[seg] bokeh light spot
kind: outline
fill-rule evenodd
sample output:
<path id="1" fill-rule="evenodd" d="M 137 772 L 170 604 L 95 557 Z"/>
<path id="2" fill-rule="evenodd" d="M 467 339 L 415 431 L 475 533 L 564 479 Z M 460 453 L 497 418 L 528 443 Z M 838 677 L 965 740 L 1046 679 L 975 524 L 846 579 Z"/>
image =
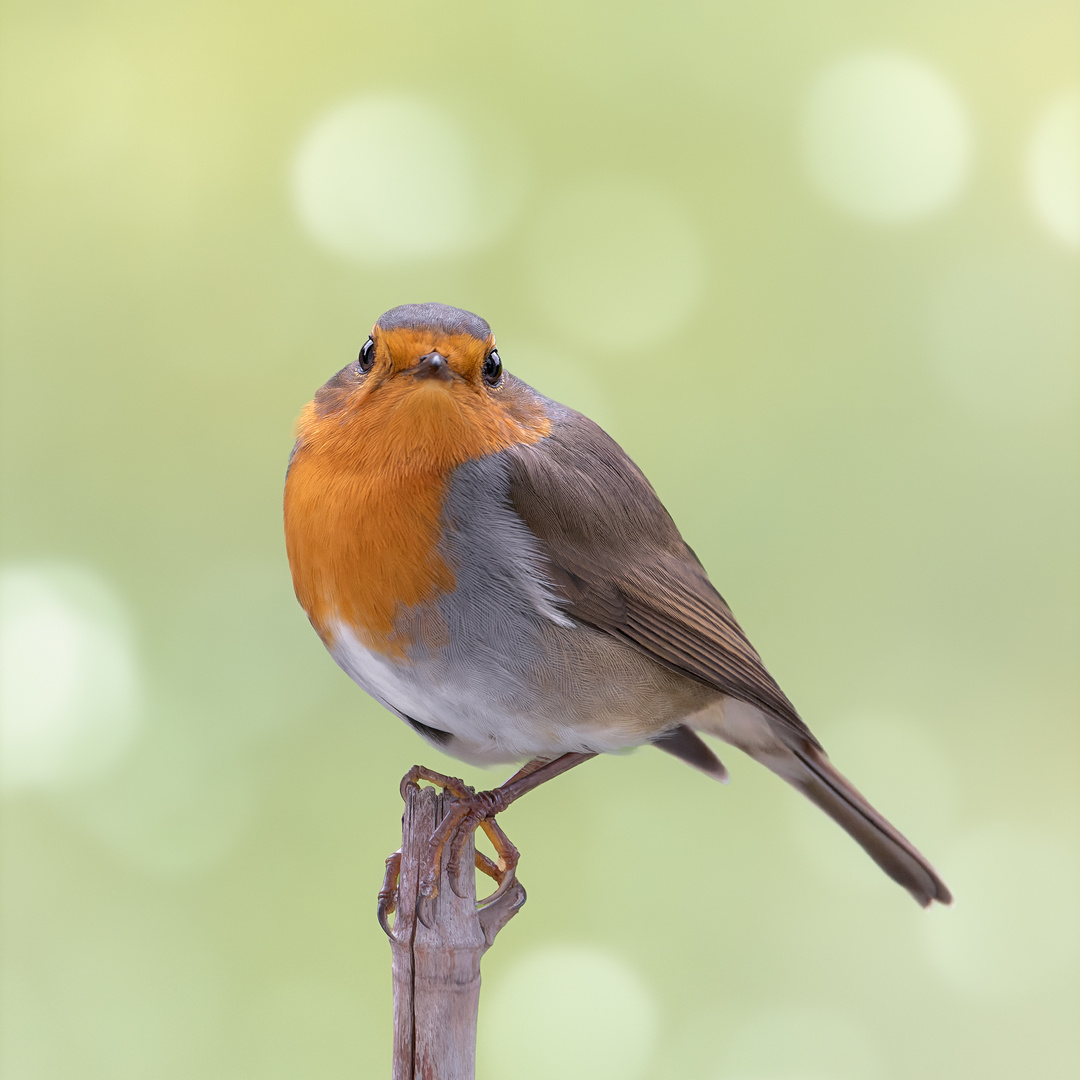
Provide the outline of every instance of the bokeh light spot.
<path id="1" fill-rule="evenodd" d="M 506 139 L 475 131 L 439 105 L 408 96 L 374 95 L 340 103 L 317 120 L 301 141 L 293 166 L 293 186 L 299 218 L 311 236 L 322 246 L 349 259 L 370 263 L 422 260 L 459 254 L 488 242 L 506 225 L 517 205 L 521 186 L 520 157 Z"/>
<path id="2" fill-rule="evenodd" d="M 653 997 L 640 978 L 617 957 L 591 947 L 554 946 L 529 954 L 500 977 L 485 978 L 485 1000 L 478 1031 L 481 1075 L 490 1078 L 506 1075 L 509 1062 L 516 1080 L 617 1080 L 632 1080 L 647 1073 L 655 1041 L 657 1020 Z"/>
<path id="3" fill-rule="evenodd" d="M 1019 259 L 997 257 L 960 263 L 940 278 L 932 298 L 928 322 L 929 349 L 934 372 L 946 393 L 964 409 L 992 420 L 1045 418 L 1068 409 L 1075 403 L 1080 373 L 1076 359 L 1080 350 L 1080 316 L 1077 311 L 1075 278 L 1056 266 Z"/>
<path id="4" fill-rule="evenodd" d="M 885 52 L 857 54 L 834 63 L 819 75 L 806 98 L 802 134 L 805 167 L 814 186 L 834 206 L 856 217 L 880 223 L 898 224 L 913 221 L 941 209 L 958 195 L 970 168 L 971 138 L 968 117 L 955 91 L 939 73 L 915 57 Z"/>
<path id="5" fill-rule="evenodd" d="M 1080 248 L 1080 89 L 1072 89 L 1057 96 L 1049 103 L 1038 120 L 1028 148 L 1026 163 L 1028 196 L 1036 216 L 1055 238 L 1073 248 Z"/>
<path id="6" fill-rule="evenodd" d="M 1045 981 L 1068 971 L 1080 956 L 1080 865 L 1074 845 L 1049 835 L 1009 825 L 977 832 L 948 854 L 949 880 L 957 898 L 957 908 L 942 918 L 927 919 L 925 929 L 933 963 L 940 975 L 956 988 L 979 997 L 1009 998 L 1026 993 Z"/>
<path id="7" fill-rule="evenodd" d="M 99 774 L 114 764 L 126 750 L 137 725 L 139 703 L 139 680 L 129 620 L 123 606 L 109 585 L 94 573 L 76 565 L 27 564 L 7 566 L 0 574 L 0 782 L 6 791 L 60 786 Z"/>
<path id="8" fill-rule="evenodd" d="M 645 349 L 682 325 L 699 303 L 705 280 L 705 259 L 700 241 L 682 211 L 662 193 L 623 177 L 597 178 L 558 193 L 536 221 L 530 253 L 535 292 L 540 305 L 554 324 L 573 338 L 604 351 Z"/>

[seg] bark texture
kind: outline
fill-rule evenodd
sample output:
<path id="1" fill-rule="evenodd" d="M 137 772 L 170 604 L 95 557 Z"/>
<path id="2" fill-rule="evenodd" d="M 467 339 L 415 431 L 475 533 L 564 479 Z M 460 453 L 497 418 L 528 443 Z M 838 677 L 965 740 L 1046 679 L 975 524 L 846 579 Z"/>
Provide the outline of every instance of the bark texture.
<path id="1" fill-rule="evenodd" d="M 476 905 L 473 836 L 466 839 L 457 873 L 451 881 L 448 846 L 437 895 L 432 898 L 418 896 L 420 869 L 430 839 L 452 797 L 431 787 L 406 786 L 402 829 L 402 842 L 395 922 L 391 933 L 394 1022 L 393 1080 L 474 1080 L 477 1014 L 479 1004 L 481 959 L 499 931 L 525 902 L 525 891 L 516 879 L 499 899 L 479 909 Z"/>

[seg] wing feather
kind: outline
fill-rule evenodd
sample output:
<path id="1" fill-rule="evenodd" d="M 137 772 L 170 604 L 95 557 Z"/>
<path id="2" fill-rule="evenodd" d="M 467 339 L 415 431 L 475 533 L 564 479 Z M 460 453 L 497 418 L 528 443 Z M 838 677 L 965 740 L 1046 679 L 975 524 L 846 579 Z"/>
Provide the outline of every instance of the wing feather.
<path id="1" fill-rule="evenodd" d="M 818 743 L 772 677 L 642 473 L 615 442 L 588 419 L 568 409 L 560 413 L 549 435 L 535 444 L 505 451 L 511 462 L 511 500 L 516 511 L 539 540 L 549 563 L 550 577 L 570 617 L 627 641 L 664 665 L 759 708 L 817 748 Z"/>

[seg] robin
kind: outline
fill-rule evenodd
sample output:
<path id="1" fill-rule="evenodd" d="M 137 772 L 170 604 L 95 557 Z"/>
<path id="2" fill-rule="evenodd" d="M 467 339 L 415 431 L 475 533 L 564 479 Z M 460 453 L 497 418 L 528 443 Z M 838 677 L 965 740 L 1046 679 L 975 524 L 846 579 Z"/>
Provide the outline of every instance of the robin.
<path id="1" fill-rule="evenodd" d="M 842 776 L 771 675 L 641 471 L 609 436 L 587 417 L 544 396 L 505 370 L 488 322 L 468 311 L 432 303 L 397 306 L 379 317 L 357 357 L 324 385 L 299 417 L 285 488 L 285 533 L 296 595 L 332 657 L 354 681 L 437 749 L 473 764 L 527 762 L 509 781 L 492 791 L 475 793 L 456 780 L 416 767 L 406 780 L 433 779 L 459 798 L 434 838 L 421 892 L 433 893 L 444 842 L 463 824 L 482 825 L 495 842 L 501 864 L 488 872 L 504 883 L 516 857 L 493 817 L 523 793 L 597 754 L 650 743 L 723 782 L 729 774 L 701 733 L 729 742 L 797 788 L 848 832 L 884 870 L 922 905 L 951 902 L 950 891 L 923 855 Z"/>

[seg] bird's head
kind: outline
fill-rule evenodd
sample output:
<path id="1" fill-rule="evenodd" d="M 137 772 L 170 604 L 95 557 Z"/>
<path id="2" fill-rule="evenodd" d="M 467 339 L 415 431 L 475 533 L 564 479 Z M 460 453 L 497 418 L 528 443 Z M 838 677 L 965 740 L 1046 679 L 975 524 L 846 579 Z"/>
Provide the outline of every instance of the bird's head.
<path id="1" fill-rule="evenodd" d="M 326 383 L 300 417 L 297 446 L 355 456 L 358 463 L 399 468 L 434 468 L 440 470 L 521 442 L 532 442 L 546 434 L 550 424 L 541 397 L 504 370 L 493 333 L 485 320 L 468 311 L 436 303 L 401 305 L 380 316 L 355 360 Z"/>
<path id="2" fill-rule="evenodd" d="M 481 393 L 499 388 L 503 381 L 503 369 L 493 333 L 485 320 L 469 312 L 439 304 L 402 305 L 385 313 L 375 324 L 357 359 L 357 369 L 362 374 L 366 373 L 371 389 L 388 384 L 398 377 L 406 377 L 394 386 L 394 392 L 403 396 L 419 386 L 423 390 L 441 383 L 454 392 L 465 390 Z"/>

